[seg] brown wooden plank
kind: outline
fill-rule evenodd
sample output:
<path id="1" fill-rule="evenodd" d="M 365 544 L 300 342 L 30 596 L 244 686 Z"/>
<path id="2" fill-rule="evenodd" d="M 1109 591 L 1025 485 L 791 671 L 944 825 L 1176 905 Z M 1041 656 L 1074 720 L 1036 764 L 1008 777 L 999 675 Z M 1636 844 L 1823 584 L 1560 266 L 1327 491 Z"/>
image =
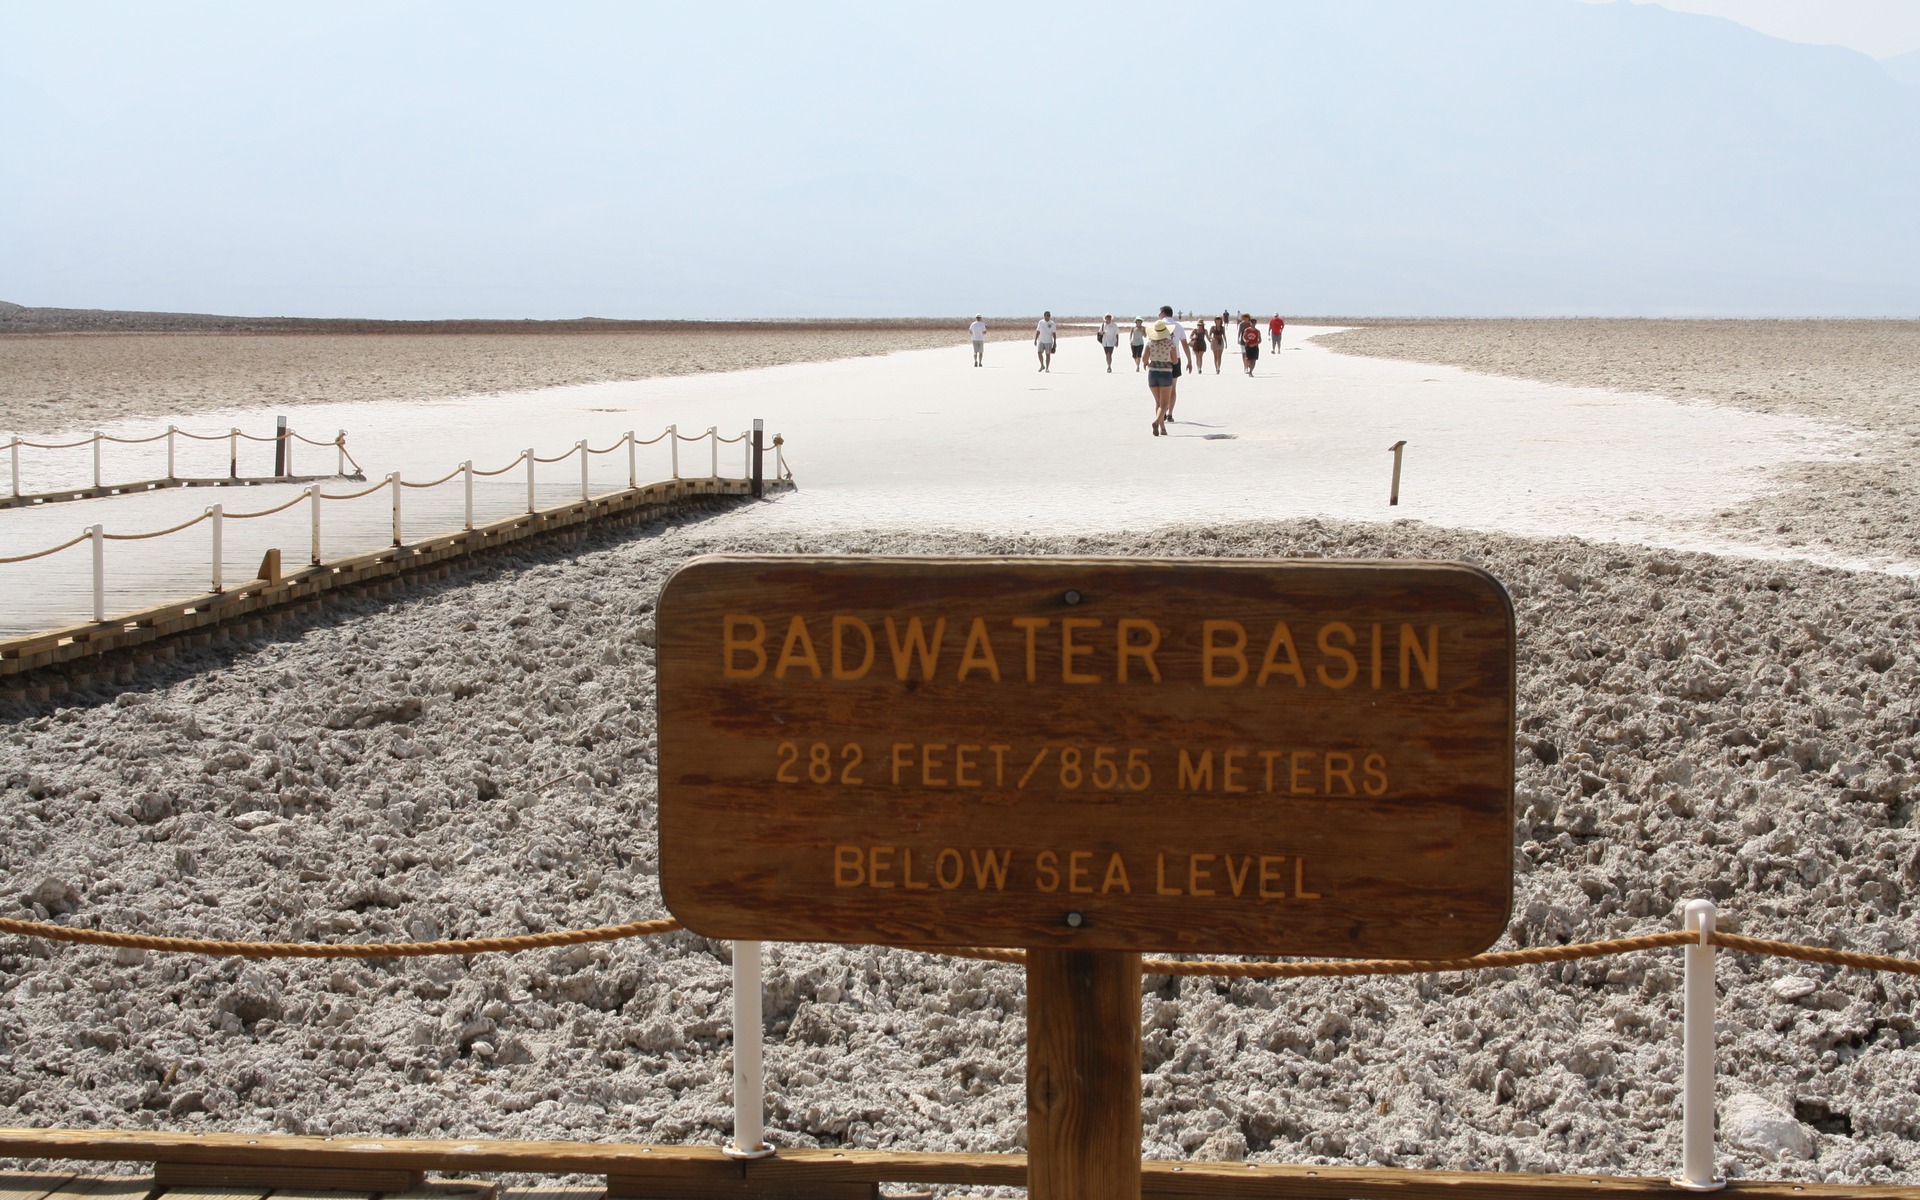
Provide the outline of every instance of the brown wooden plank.
<path id="1" fill-rule="evenodd" d="M 72 1173 L 24 1173 L 6 1172 L 0 1174 L 0 1200 L 41 1200 L 51 1192 L 63 1185 L 74 1177 Z"/>
<path id="2" fill-rule="evenodd" d="M 502 1189 L 496 1181 L 477 1179 L 442 1179 L 427 1181 L 409 1191 L 389 1193 L 379 1200 L 498 1200 Z M 575 1189 L 564 1189 L 578 1194 L 578 1200 L 589 1200 L 602 1194 L 602 1189 Z"/>
<path id="3" fill-rule="evenodd" d="M 424 1183 L 424 1172 L 376 1165 L 333 1167 L 252 1162 L 159 1162 L 155 1164 L 155 1179 L 167 1189 L 243 1189 L 251 1191 L 283 1193 L 288 1190 L 311 1190 L 337 1192 L 405 1192 Z"/>
<path id="4" fill-rule="evenodd" d="M 755 1172 L 745 1175 L 719 1176 L 708 1179 L 682 1179 L 664 1180 L 658 1177 L 608 1176 L 606 1196 L 639 1200 L 877 1200 L 880 1184 L 873 1182 L 812 1180 Z"/>
<path id="5" fill-rule="evenodd" d="M 695 931 L 718 938 L 1410 958 L 1468 955 L 1486 948 L 1506 929 L 1512 887 L 1513 613 L 1503 588 L 1487 573 L 1460 564 L 1028 559 L 906 559 L 714 556 L 687 563 L 665 584 L 658 612 L 661 887 L 670 911 Z"/>
<path id="6" fill-rule="evenodd" d="M 1141 973 L 1138 953 L 1036 950 L 1029 952 L 1027 968 L 1027 1029 L 1028 1189 L 1030 1200 L 1138 1200 L 1141 1195 Z"/>
<path id="7" fill-rule="evenodd" d="M 164 1200 L 264 1200 L 271 1191 L 271 1187 L 171 1186 L 163 1182 L 164 1177 L 156 1169 L 155 1181 L 165 1188 Z"/>
<path id="8" fill-rule="evenodd" d="M 1176 1163 L 1151 1161 L 1144 1165 L 1142 1195 L 1157 1200 L 1175 1200 L 1182 1197 L 1246 1200 L 1365 1200 L 1376 1197 L 1388 1200 L 1572 1200 L 1589 1197 L 1686 1195 L 1664 1178 L 1578 1174 L 1544 1175 L 1486 1172 L 1423 1171 L 1395 1168 L 1322 1167 L 1236 1163 Z M 1812 1200 L 1831 1197 L 1920 1198 L 1920 1187 L 1800 1183 L 1757 1180 L 1732 1180 L 1722 1195 L 1771 1200 Z"/>
<path id="9" fill-rule="evenodd" d="M 153 1179 L 143 1176 L 91 1176 L 81 1175 L 75 1177 L 48 1194 L 48 1200 L 145 1200 L 157 1191 Z"/>
<path id="10" fill-rule="evenodd" d="M 1018 1154 L 944 1154 L 889 1151 L 782 1150 L 772 1159 L 742 1162 L 726 1158 L 717 1147 L 558 1142 L 462 1141 L 91 1130 L 0 1129 L 0 1157 L 121 1161 L 215 1161 L 392 1167 L 462 1173 L 477 1171 L 546 1174 L 616 1174 L 665 1182 L 714 1180 L 729 1173 L 770 1183 L 791 1180 L 1025 1186 L 1026 1158 Z M 1280 1200 L 1287 1196 L 1340 1197 L 1552 1198 L 1592 1195 L 1674 1195 L 1670 1182 L 1662 1178 L 1435 1171 L 1231 1163 L 1178 1163 L 1149 1160 L 1143 1164 L 1142 1196 L 1246 1197 L 1250 1200 Z M 1815 1200 L 1831 1197 L 1920 1200 L 1920 1186 L 1792 1183 L 1736 1179 L 1727 1193 L 1770 1200 Z"/>

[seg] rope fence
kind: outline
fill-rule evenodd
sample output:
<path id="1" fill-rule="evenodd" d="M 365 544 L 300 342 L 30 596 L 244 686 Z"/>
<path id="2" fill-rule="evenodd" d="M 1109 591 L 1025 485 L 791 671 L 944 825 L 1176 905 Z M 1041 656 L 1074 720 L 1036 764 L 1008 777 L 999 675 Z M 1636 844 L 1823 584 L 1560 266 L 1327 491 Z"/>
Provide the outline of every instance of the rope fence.
<path id="1" fill-rule="evenodd" d="M 1467 957 L 1435 960 L 1328 960 L 1281 962 L 1141 960 L 1142 974 L 1215 978 L 1338 978 L 1463 972 L 1590 959 L 1675 947 L 1684 948 L 1682 1019 L 1682 1171 L 1675 1184 L 1686 1190 L 1713 1190 L 1725 1184 L 1715 1172 L 1714 1081 L 1715 949 L 1781 957 L 1839 967 L 1920 976 L 1920 960 L 1827 948 L 1717 931 L 1717 909 L 1710 901 L 1694 900 L 1685 906 L 1686 928 L 1614 939 L 1492 952 Z M 510 936 L 416 942 L 328 943 L 254 942 L 130 934 L 0 917 L 0 933 L 66 943 L 195 955 L 257 959 L 377 959 L 514 952 L 663 935 L 684 929 L 677 920 L 664 918 L 584 929 Z M 740 1039 L 734 1039 L 734 1137 L 729 1153 L 753 1155 L 772 1152 L 763 1141 L 765 1102 L 761 1039 Z M 760 942 L 733 942 L 733 1030 L 763 1028 Z M 1025 951 L 991 947 L 891 948 L 1023 966 Z"/>
<path id="2" fill-rule="evenodd" d="M 331 439 L 313 439 L 286 427 L 283 417 L 273 435 L 252 434 L 234 427 L 219 433 L 195 433 L 172 426 L 145 437 L 115 436 L 96 431 L 88 437 L 66 442 L 38 442 L 15 436 L 8 441 L 11 499 L 20 502 L 65 497 L 67 492 L 100 491 L 151 484 L 174 484 L 182 481 L 178 459 L 179 439 L 191 442 L 228 442 L 226 479 L 240 480 L 241 442 L 274 445 L 273 474 L 248 477 L 254 479 L 279 478 L 293 476 L 293 447 L 296 443 L 317 447 L 330 447 L 336 451 L 335 474 L 346 476 L 350 465 L 356 474 L 361 469 L 347 449 L 347 431 L 341 430 Z M 23 491 L 22 449 L 61 452 L 84 447 L 92 448 L 91 484 L 37 494 Z M 107 483 L 103 450 L 110 445 L 136 446 L 166 442 L 166 475 L 158 479 L 119 483 Z"/>
<path id="3" fill-rule="evenodd" d="M 578 499 L 583 502 L 594 499 L 591 472 L 593 458 L 626 453 L 626 491 L 640 487 L 636 448 L 670 440 L 672 479 L 682 480 L 679 443 L 710 441 L 709 479 L 733 478 L 721 474 L 719 447 L 723 443 L 747 442 L 740 480 L 753 478 L 754 450 L 748 432 L 731 438 L 720 436 L 714 426 L 697 435 L 686 435 L 671 426 L 655 437 L 641 440 L 630 430 L 606 448 L 593 448 L 583 439 L 559 454 L 543 457 L 530 447 L 499 469 L 477 469 L 469 459 L 433 480 L 411 482 L 394 472 L 360 490 L 332 494 L 313 484 L 283 503 L 253 512 L 231 512 L 218 503 L 184 522 L 162 529 L 137 533 L 109 533 L 97 523 L 64 542 L 25 554 L 0 557 L 0 565 L 25 563 L 57 554 L 86 542 L 92 543 L 92 621 L 106 622 L 106 576 L 104 543 L 145 541 L 180 533 L 206 522 L 211 524 L 211 592 L 224 592 L 224 522 L 274 516 L 304 502 L 310 505 L 310 561 L 315 566 L 322 564 L 323 502 L 348 502 L 385 490 L 391 492 L 391 545 L 406 545 L 401 496 L 403 489 L 425 490 L 463 480 L 462 531 L 475 529 L 475 479 L 500 477 L 524 465 L 526 474 L 525 513 L 538 512 L 538 466 L 579 458 Z M 101 434 L 80 442 L 44 444 L 13 439 L 15 496 L 19 495 L 18 453 L 21 446 L 61 448 L 92 444 L 96 451 L 96 483 L 99 477 L 98 448 L 103 441 L 148 441 L 169 438 L 169 479 L 173 478 L 172 438 L 176 435 L 203 440 L 220 438 L 309 443 L 334 446 L 339 452 L 342 478 L 348 463 L 360 471 L 346 451 L 344 430 L 333 442 L 318 442 L 288 431 L 276 438 L 260 438 L 233 430 L 223 435 L 196 435 L 172 428 L 149 439 L 112 438 Z M 783 438 L 773 437 L 774 480 L 791 482 L 785 463 Z"/>
<path id="4" fill-rule="evenodd" d="M 1848 951 L 1716 931 L 1705 935 L 1683 929 L 1597 941 L 1499 951 L 1452 959 L 1343 959 L 1283 962 L 1211 961 L 1147 958 L 1140 963 L 1143 974 L 1185 977 L 1274 979 L 1293 978 L 1341 978 L 1464 972 L 1547 964 L 1702 944 L 1734 951 L 1841 967 L 1920 976 L 1920 959 Z M 372 958 L 486 954 L 652 936 L 684 929 L 678 920 L 665 918 L 577 930 L 524 935 L 425 942 L 359 943 L 290 943 L 213 940 L 116 932 L 36 921 L 0 917 L 0 933 L 59 942 L 219 957 L 274 958 Z M 1028 958 L 1024 949 L 983 947 L 924 947 L 881 944 L 882 948 L 1023 966 Z"/>

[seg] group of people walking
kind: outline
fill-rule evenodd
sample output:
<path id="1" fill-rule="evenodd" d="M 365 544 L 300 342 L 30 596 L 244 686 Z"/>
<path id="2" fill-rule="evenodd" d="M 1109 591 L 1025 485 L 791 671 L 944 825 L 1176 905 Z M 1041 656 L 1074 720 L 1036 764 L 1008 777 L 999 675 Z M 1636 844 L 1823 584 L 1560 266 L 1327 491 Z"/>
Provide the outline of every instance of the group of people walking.
<path id="1" fill-rule="evenodd" d="M 1190 335 L 1170 306 L 1162 306 L 1152 325 L 1137 317 L 1128 335 L 1136 372 L 1145 369 L 1156 409 L 1151 432 L 1164 437 L 1175 407 L 1178 380 L 1185 371 L 1204 373 L 1207 352 L 1211 349 L 1215 373 L 1219 375 L 1229 338 L 1240 351 L 1244 373 L 1253 376 L 1261 351 L 1262 329 L 1249 313 L 1242 313 L 1230 332 L 1231 311 L 1223 311 L 1218 318 L 1197 320 Z M 1033 339 L 1040 373 L 1050 372 L 1059 337 L 1058 325 L 1047 310 L 1036 325 Z M 1111 373 L 1123 330 L 1108 313 L 1095 333 L 1105 358 L 1107 371 Z M 974 366 L 982 367 L 987 325 L 978 314 L 970 326 Z M 1273 351 L 1279 352 L 1286 321 L 1276 312 L 1267 323 L 1266 333 Z"/>

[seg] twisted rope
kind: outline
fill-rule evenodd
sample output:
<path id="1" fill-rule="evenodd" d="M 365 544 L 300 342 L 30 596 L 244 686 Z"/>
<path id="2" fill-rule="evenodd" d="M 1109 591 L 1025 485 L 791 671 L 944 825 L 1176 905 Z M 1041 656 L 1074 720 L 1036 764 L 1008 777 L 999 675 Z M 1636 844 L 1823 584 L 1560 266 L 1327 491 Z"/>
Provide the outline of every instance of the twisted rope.
<path id="1" fill-rule="evenodd" d="M 722 443 L 738 443 L 746 440 L 749 435 L 746 433 L 733 437 L 720 437 L 717 432 L 713 435 L 715 440 Z"/>
<path id="2" fill-rule="evenodd" d="M 1142 973 L 1221 978 L 1282 978 L 1380 976 L 1456 972 L 1553 963 L 1699 944 L 1699 934 L 1682 929 L 1624 938 L 1486 953 L 1462 958 L 1427 960 L 1366 959 L 1261 963 L 1167 959 L 1142 959 Z M 1730 950 L 1861 969 L 1920 975 L 1920 961 L 1893 956 L 1844 951 L 1714 931 L 1708 938 L 1709 943 Z M 1021 965 L 1028 961 L 1025 950 L 981 947 L 940 947 L 922 951 L 946 956 Z"/>
<path id="3" fill-rule="evenodd" d="M 66 542 L 53 547 L 19 556 L 5 557 L 0 557 L 0 564 L 8 564 L 28 561 L 54 554 L 78 544 L 90 538 L 90 532 L 84 532 Z"/>
<path id="4" fill-rule="evenodd" d="M 37 443 L 16 438 L 12 444 L 28 448 L 55 450 L 91 445 L 95 439 L 91 437 L 68 443 Z"/>
<path id="5" fill-rule="evenodd" d="M 1025 965 L 1028 956 L 1024 950 L 1005 948 L 977 947 L 940 947 L 942 948 L 921 949 L 921 952 L 980 961 L 988 961 L 1019 965 Z"/>
<path id="6" fill-rule="evenodd" d="M 327 500 L 348 500 L 363 497 L 377 491 L 383 490 L 390 486 L 386 480 L 380 480 L 359 491 L 342 494 L 321 493 L 320 498 Z"/>
<path id="7" fill-rule="evenodd" d="M 257 959 L 292 958 L 398 958 L 511 952 L 660 935 L 683 928 L 677 920 L 666 918 L 586 929 L 500 937 L 404 943 L 360 943 L 336 944 L 248 942 L 130 934 L 68 927 L 50 923 L 0 918 L 0 933 L 73 943 L 220 957 L 234 956 Z"/>
<path id="8" fill-rule="evenodd" d="M 670 431 L 663 431 L 663 433 L 651 439 L 635 439 L 635 445 L 649 445 L 657 443 L 665 439 Z"/>
<path id="9" fill-rule="evenodd" d="M 45 922 L 0 918 L 0 933 L 72 943 L 224 957 L 268 958 L 370 958 L 463 955 L 517 951 L 654 936 L 684 928 L 671 917 L 611 926 L 513 936 L 423 942 L 330 944 L 250 942 L 132 934 L 71 927 Z M 1321 960 L 1283 963 L 1201 962 L 1172 959 L 1142 959 L 1142 973 L 1223 978 L 1347 977 L 1458 972 L 1560 962 L 1698 944 L 1700 935 L 1684 929 L 1651 934 L 1550 947 L 1536 947 L 1457 958 L 1428 960 Z M 1716 932 L 1708 935 L 1709 943 L 1730 950 L 1854 968 L 1920 975 L 1920 961 Z M 1025 950 L 987 947 L 905 948 L 920 952 L 1024 966 L 1028 957 Z"/>
<path id="10" fill-rule="evenodd" d="M 1899 958 L 1894 956 L 1837 950 L 1715 931 L 1708 936 L 1711 943 L 1732 950 L 1866 970 L 1879 970 L 1920 976 L 1920 961 Z"/>
<path id="11" fill-rule="evenodd" d="M 125 534 L 103 533 L 103 539 L 113 541 L 132 541 L 145 540 L 160 537 L 186 529 L 212 517 L 210 508 L 199 515 L 177 525 L 164 529 L 140 534 Z"/>
<path id="12" fill-rule="evenodd" d="M 574 455 L 581 447 L 576 446 L 557 456 L 545 457 L 534 455 L 534 462 L 539 463 L 554 463 L 566 460 Z"/>
<path id="13" fill-rule="evenodd" d="M 307 499 L 304 492 L 293 497 L 284 503 L 274 507 L 249 513 L 236 513 L 228 512 L 223 515 L 228 519 L 247 519 L 268 516 L 285 510 Z"/>
<path id="14" fill-rule="evenodd" d="M 167 438 L 170 434 L 194 440 L 209 441 L 225 440 L 234 437 L 259 442 L 277 441 L 278 435 L 255 435 L 237 430 L 211 434 L 198 434 L 182 429 L 171 429 L 144 437 L 128 437 L 101 433 L 68 443 L 42 443 L 14 438 L 10 444 L 28 448 L 53 450 L 74 448 L 90 445 L 96 440 L 120 444 L 146 444 Z M 339 444 L 338 439 L 314 440 L 289 429 L 287 437 L 318 446 L 329 446 Z"/>
<path id="15" fill-rule="evenodd" d="M 464 468 L 458 467 L 439 478 L 430 482 L 412 483 L 404 480 L 400 480 L 402 487 L 421 489 L 435 487 L 448 481 L 460 474 Z"/>
<path id="16" fill-rule="evenodd" d="M 1188 976 L 1258 978 L 1342 977 L 1376 975 L 1400 975 L 1467 971 L 1549 963 L 1606 956 L 1698 943 L 1698 934 L 1681 929 L 1640 936 L 1558 946 L 1525 948 L 1458 958 L 1430 960 L 1324 960 L 1280 963 L 1202 962 L 1165 959 L 1143 959 L 1142 970 L 1146 973 Z"/>
<path id="17" fill-rule="evenodd" d="M 523 451 L 520 455 L 501 468 L 494 470 L 483 470 L 475 469 L 473 473 L 477 476 L 495 476 L 504 474 L 518 465 L 528 457 L 528 453 Z"/>

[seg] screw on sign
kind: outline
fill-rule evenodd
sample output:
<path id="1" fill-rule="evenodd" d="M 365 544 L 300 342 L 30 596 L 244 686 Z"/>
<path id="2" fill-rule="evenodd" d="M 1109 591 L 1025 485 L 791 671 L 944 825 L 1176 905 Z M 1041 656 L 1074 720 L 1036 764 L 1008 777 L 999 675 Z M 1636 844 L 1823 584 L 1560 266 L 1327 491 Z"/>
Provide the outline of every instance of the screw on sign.
<path id="1" fill-rule="evenodd" d="M 1496 579 L 1473 567 L 1448 563 L 724 557 L 693 560 L 667 581 L 658 609 L 662 892 L 673 915 L 706 937 L 916 945 L 1010 945 L 1029 949 L 1029 1190 L 1036 1200 L 1139 1194 L 1139 953 L 1154 952 L 1424 958 L 1475 954 L 1501 935 L 1510 906 L 1514 649 L 1512 605 Z"/>

